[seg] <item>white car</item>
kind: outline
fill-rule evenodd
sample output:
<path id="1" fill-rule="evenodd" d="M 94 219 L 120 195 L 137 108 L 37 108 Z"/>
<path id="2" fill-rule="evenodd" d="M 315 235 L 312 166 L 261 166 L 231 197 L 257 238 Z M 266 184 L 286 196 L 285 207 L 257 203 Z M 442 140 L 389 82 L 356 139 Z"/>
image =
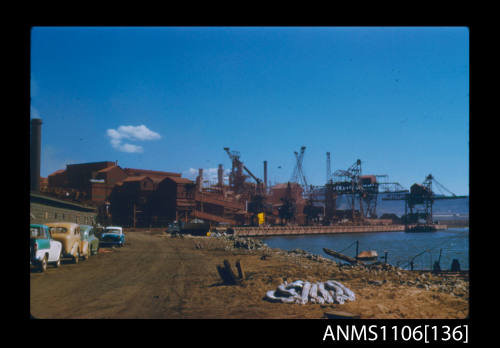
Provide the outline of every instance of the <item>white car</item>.
<path id="1" fill-rule="evenodd" d="M 30 224 L 30 264 L 38 267 L 41 272 L 45 272 L 47 268 L 47 264 L 51 263 L 58 267 L 61 265 L 62 251 L 62 243 L 51 238 L 50 230 L 47 225 Z"/>

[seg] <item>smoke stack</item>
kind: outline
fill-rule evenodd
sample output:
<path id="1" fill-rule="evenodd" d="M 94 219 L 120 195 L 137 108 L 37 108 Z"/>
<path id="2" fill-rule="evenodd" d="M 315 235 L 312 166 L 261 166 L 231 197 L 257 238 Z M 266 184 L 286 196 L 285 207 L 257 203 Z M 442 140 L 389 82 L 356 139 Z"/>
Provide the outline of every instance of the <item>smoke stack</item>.
<path id="1" fill-rule="evenodd" d="M 31 122 L 30 152 L 30 190 L 36 192 L 40 192 L 40 178 L 41 156 L 41 127 L 42 123 L 41 119 L 32 119 Z"/>
<path id="2" fill-rule="evenodd" d="M 326 166 L 327 164 L 326 171 L 326 181 L 329 182 L 331 178 L 331 161 L 330 152 L 326 152 L 327 161 Z"/>
<path id="3" fill-rule="evenodd" d="M 219 164 L 218 169 L 218 173 L 217 171 L 218 177 L 218 184 L 221 188 L 223 185 L 223 176 L 224 172 L 223 165 L 221 164 Z"/>
<path id="4" fill-rule="evenodd" d="M 267 161 L 264 161 L 264 190 L 268 189 L 267 188 Z"/>
<path id="5" fill-rule="evenodd" d="M 199 168 L 199 173 L 197 179 L 197 183 L 196 183 L 198 187 L 199 192 L 202 192 L 203 176 L 203 169 L 201 168 Z"/>

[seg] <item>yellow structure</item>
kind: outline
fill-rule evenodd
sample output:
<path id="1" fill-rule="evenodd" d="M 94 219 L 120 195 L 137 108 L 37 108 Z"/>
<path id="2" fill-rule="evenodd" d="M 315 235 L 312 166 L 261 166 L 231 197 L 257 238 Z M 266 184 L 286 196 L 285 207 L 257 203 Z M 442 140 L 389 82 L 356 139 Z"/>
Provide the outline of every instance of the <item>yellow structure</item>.
<path id="1" fill-rule="evenodd" d="M 258 217 L 258 221 L 259 225 L 260 225 L 264 224 L 265 220 L 265 215 L 264 213 L 260 213 L 256 216 Z"/>

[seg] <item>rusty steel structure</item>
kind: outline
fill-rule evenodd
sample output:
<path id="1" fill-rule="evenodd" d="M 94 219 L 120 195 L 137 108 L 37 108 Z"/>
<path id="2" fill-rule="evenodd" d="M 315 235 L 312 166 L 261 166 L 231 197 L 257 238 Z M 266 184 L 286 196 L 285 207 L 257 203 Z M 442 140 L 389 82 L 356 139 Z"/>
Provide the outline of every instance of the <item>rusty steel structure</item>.
<path id="1" fill-rule="evenodd" d="M 229 179 L 230 186 L 234 191 L 236 193 L 243 193 L 244 191 L 248 191 L 248 189 L 245 185 L 245 181 L 248 176 L 243 174 L 243 170 L 245 170 L 251 178 L 255 180 L 256 184 L 256 194 L 263 194 L 264 190 L 264 185 L 263 181 L 254 175 L 243 163 L 240 159 L 240 153 L 237 151 L 230 151 L 229 147 L 225 147 L 224 149 L 228 155 L 232 162 L 232 168 Z"/>
<path id="2" fill-rule="evenodd" d="M 291 177 L 290 182 L 294 182 L 300 184 L 303 188 L 305 192 L 309 192 L 309 188 L 302 166 L 303 160 L 306 147 L 302 146 L 300 150 L 300 155 L 297 151 L 293 151 L 296 159 L 296 163 Z"/>
<path id="3" fill-rule="evenodd" d="M 433 205 L 436 200 L 443 200 L 463 198 L 467 196 L 457 196 L 438 182 L 432 174 L 429 174 L 421 184 L 416 183 L 411 186 L 409 193 L 402 192 L 391 197 L 384 198 L 384 200 L 404 200 L 405 204 L 404 222 L 405 226 L 405 231 L 414 232 L 421 232 L 436 231 L 436 226 L 433 220 Z M 438 195 L 433 191 L 433 182 L 439 190 L 443 190 L 452 195 L 450 196 L 446 196 L 442 194 Z M 425 223 L 420 223 L 422 219 Z"/>
<path id="4" fill-rule="evenodd" d="M 376 218 L 376 206 L 379 186 L 375 175 L 362 175 L 362 171 L 361 160 L 359 159 L 346 170 L 338 170 L 334 172 L 335 181 L 332 181 L 333 190 L 337 195 L 350 195 L 351 197 L 350 203 L 353 221 L 360 221 L 366 218 Z M 356 197 L 358 197 L 359 205 L 359 214 L 356 214 L 355 207 L 355 203 Z"/>
<path id="5" fill-rule="evenodd" d="M 361 223 L 367 219 L 373 218 L 377 218 L 377 207 L 378 195 L 380 192 L 397 194 L 403 192 L 409 192 L 398 183 L 388 181 L 388 175 L 363 175 L 362 170 L 362 161 L 359 159 L 346 170 L 339 169 L 332 173 L 330 152 L 327 152 L 326 173 L 327 182 L 321 189 L 324 193 L 324 206 L 325 208 L 323 224 L 328 225 L 343 218 L 347 218 L 353 222 Z M 348 197 L 349 211 L 337 211 L 336 206 L 337 199 L 341 196 Z M 356 201 L 359 206 L 359 211 L 356 211 Z M 386 179 L 380 183 L 379 178 Z"/>

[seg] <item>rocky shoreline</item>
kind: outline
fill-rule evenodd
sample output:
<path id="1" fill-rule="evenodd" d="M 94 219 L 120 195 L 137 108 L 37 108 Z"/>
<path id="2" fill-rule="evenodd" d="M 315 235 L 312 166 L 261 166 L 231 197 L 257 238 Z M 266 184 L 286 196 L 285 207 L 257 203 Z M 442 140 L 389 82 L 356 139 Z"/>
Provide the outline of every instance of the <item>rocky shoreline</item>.
<path id="1" fill-rule="evenodd" d="M 237 249 L 251 251 L 260 251 L 264 252 L 264 257 L 268 257 L 273 254 L 296 259 L 299 258 L 336 267 L 340 270 L 349 273 L 351 277 L 362 278 L 367 279 L 368 285 L 381 286 L 389 282 L 399 285 L 440 292 L 463 298 L 468 297 L 469 288 L 468 275 L 465 280 L 457 276 L 450 276 L 423 271 L 410 271 L 388 264 L 384 264 L 380 262 L 367 265 L 354 265 L 342 264 L 328 258 L 299 249 L 295 249 L 288 251 L 268 247 L 262 240 L 246 237 L 240 237 L 232 235 L 219 234 L 216 237 L 227 242 L 225 251 L 233 251 Z"/>
<path id="2" fill-rule="evenodd" d="M 436 274 L 429 271 L 412 271 L 381 262 L 353 265 L 298 249 L 288 251 L 270 247 L 263 241 L 257 238 L 220 233 L 214 233 L 209 236 L 176 235 L 171 237 L 184 239 L 182 245 L 194 245 L 193 249 L 203 255 L 207 263 L 221 264 L 226 259 L 232 264 L 240 263 L 247 276 L 240 286 L 220 286 L 214 296 L 221 296 L 234 299 L 223 304 L 238 306 L 237 312 L 243 311 L 241 306 L 252 308 L 252 317 L 295 318 L 320 318 L 330 310 L 347 312 L 362 319 L 460 319 L 467 318 L 469 314 L 469 281 L 468 272 L 443 272 Z M 355 293 L 356 301 L 340 304 L 294 304 L 272 303 L 265 300 L 265 294 L 283 284 L 300 281 L 318 284 L 332 279 L 343 284 Z"/>

